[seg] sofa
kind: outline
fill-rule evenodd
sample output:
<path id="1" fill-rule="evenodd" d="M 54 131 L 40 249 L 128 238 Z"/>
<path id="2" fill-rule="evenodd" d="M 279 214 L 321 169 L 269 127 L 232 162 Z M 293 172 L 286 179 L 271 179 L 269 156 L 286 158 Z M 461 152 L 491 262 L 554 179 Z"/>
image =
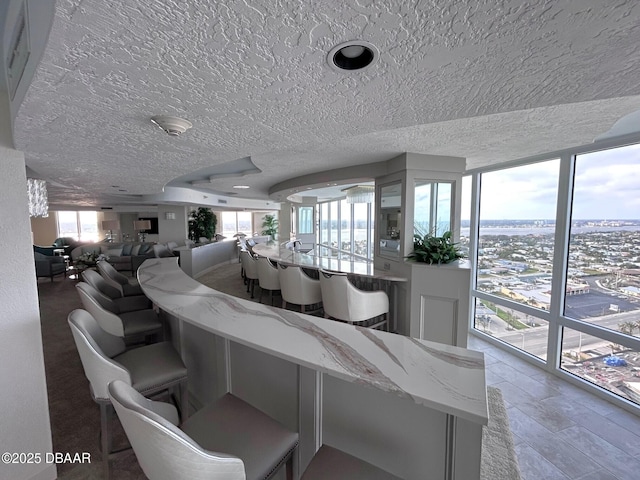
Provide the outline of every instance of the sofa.
<path id="1" fill-rule="evenodd" d="M 118 271 L 130 271 L 135 272 L 145 259 L 155 257 L 153 247 L 154 243 L 127 242 L 125 243 L 100 243 L 80 245 L 71 251 L 71 259 L 75 264 L 83 254 L 93 254 L 94 256 L 105 255 L 108 262 L 114 266 Z"/>

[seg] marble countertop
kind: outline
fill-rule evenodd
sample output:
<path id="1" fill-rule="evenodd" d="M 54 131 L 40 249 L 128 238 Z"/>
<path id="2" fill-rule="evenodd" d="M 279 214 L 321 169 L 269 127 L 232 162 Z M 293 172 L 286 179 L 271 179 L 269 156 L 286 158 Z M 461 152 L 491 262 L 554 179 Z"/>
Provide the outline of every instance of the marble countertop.
<path id="1" fill-rule="evenodd" d="M 373 387 L 394 395 L 411 399 L 418 404 L 481 424 L 487 424 L 488 418 L 484 357 L 482 353 L 461 348 L 360 327 L 303 314 L 234 297 L 212 289 L 190 278 L 178 267 L 177 258 L 153 258 L 145 261 L 138 271 L 138 278 L 145 294 L 159 307 L 184 321 L 235 342 L 341 379 Z"/>
<path id="2" fill-rule="evenodd" d="M 407 282 L 406 278 L 393 273 L 375 269 L 373 262 L 362 260 L 352 260 L 340 259 L 333 257 L 320 256 L 309 253 L 301 253 L 282 248 L 278 245 L 273 245 L 257 244 L 252 248 L 253 252 L 261 256 L 267 257 L 276 262 L 282 263 L 286 265 L 292 265 L 315 269 L 322 269 L 369 277 L 384 280 L 396 282 Z"/>

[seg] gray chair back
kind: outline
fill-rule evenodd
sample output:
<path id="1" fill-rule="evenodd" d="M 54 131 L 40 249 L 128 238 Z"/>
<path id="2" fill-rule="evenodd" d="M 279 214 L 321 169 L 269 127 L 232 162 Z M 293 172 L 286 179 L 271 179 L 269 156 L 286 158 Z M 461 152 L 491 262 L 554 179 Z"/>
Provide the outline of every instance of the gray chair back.
<path id="1" fill-rule="evenodd" d="M 98 323 L 102 329 L 112 335 L 120 337 L 125 337 L 124 326 L 120 317 L 112 310 L 103 305 L 108 305 L 117 311 L 117 307 L 112 300 L 108 300 L 90 285 L 84 282 L 79 282 L 76 286 L 82 303 L 85 310 L 87 310 Z"/>
<path id="2" fill-rule="evenodd" d="M 86 269 L 82 274 L 83 280 L 90 285 L 96 290 L 104 295 L 110 299 L 122 298 L 121 291 L 108 282 L 97 272 L 91 269 Z"/>

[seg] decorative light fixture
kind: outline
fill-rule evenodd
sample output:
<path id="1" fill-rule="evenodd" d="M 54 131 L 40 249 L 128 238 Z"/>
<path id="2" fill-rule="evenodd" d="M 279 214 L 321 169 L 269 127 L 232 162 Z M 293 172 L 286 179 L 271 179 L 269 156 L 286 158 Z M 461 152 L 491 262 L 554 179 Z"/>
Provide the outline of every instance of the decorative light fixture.
<path id="1" fill-rule="evenodd" d="M 48 217 L 48 197 L 46 181 L 44 180 L 28 178 L 27 182 L 28 204 L 30 217 Z"/>
<path id="2" fill-rule="evenodd" d="M 377 48 L 371 43 L 364 41 L 357 40 L 343 43 L 332 48 L 327 57 L 327 61 L 332 68 L 341 71 L 360 71 L 373 65 L 377 60 L 379 54 Z"/>
<path id="3" fill-rule="evenodd" d="M 138 220 L 133 222 L 134 226 L 134 230 L 138 231 L 139 233 L 138 234 L 140 239 L 143 244 L 146 240 L 146 230 L 148 230 L 151 228 L 151 224 L 150 220 Z"/>
<path id="4" fill-rule="evenodd" d="M 113 242 L 113 230 L 120 230 L 120 224 L 119 220 L 105 220 L 101 222 L 102 230 L 106 230 L 109 232 L 107 236 L 107 241 L 109 242 Z"/>
<path id="5" fill-rule="evenodd" d="M 358 203 L 371 203 L 374 201 L 375 193 L 375 186 L 367 185 L 358 185 L 341 190 L 346 193 L 346 199 L 347 203 L 351 204 Z"/>
<path id="6" fill-rule="evenodd" d="M 179 136 L 187 130 L 192 128 L 192 123 L 184 119 L 177 117 L 173 116 L 161 115 L 151 117 L 151 121 L 164 131 L 171 136 Z"/>

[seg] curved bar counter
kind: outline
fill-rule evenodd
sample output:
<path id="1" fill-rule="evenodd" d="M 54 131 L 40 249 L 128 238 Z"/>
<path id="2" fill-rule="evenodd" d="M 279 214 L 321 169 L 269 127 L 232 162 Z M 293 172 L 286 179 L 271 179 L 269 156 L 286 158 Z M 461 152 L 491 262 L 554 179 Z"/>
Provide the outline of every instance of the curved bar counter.
<path id="1" fill-rule="evenodd" d="M 393 282 L 407 282 L 406 278 L 395 275 L 389 272 L 374 269 L 373 262 L 361 260 L 345 260 L 334 257 L 321 256 L 310 253 L 304 253 L 296 252 L 282 248 L 278 245 L 257 244 L 253 248 L 253 252 L 261 256 L 267 257 L 277 262 L 292 265 L 300 266 L 305 268 L 330 270 L 365 277 Z"/>
<path id="2" fill-rule="evenodd" d="M 208 389 L 192 383 L 197 378 L 216 385 L 212 390 L 216 396 L 225 391 L 232 391 L 300 433 L 299 463 L 301 472 L 317 448 L 324 442 L 367 460 L 403 478 L 435 478 L 465 480 L 479 478 L 482 425 L 487 423 L 488 417 L 483 353 L 350 325 L 264 305 L 218 292 L 193 280 L 180 269 L 175 258 L 158 258 L 146 260 L 138 271 L 138 278 L 145 293 L 167 316 L 172 328 L 172 338 L 180 349 L 190 372 L 190 391 L 202 392 Z M 208 361 L 217 364 L 208 371 Z M 213 399 L 200 397 L 202 404 Z"/>

